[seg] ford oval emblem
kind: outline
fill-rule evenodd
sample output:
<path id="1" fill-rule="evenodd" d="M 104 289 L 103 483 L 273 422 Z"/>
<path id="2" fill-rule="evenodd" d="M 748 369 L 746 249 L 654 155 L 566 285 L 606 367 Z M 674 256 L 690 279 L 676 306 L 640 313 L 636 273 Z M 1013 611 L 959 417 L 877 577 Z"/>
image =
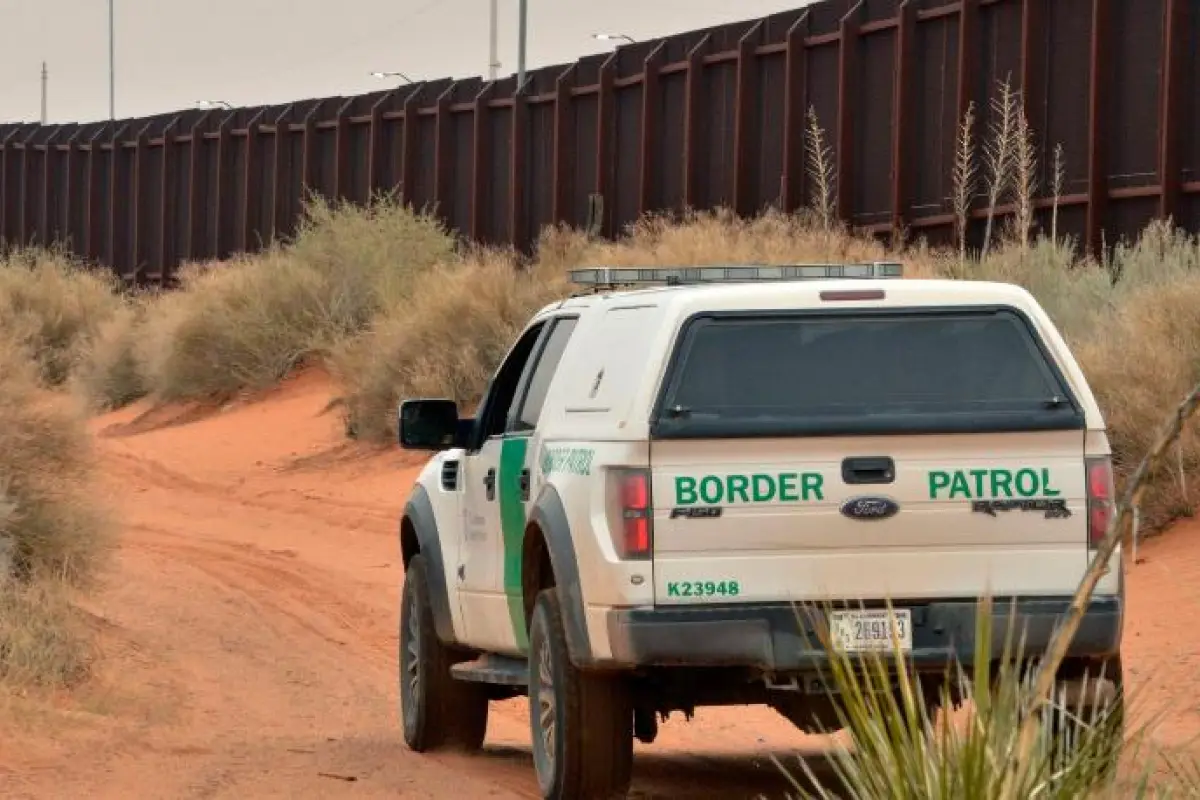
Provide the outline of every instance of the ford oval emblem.
<path id="1" fill-rule="evenodd" d="M 840 510 L 843 515 L 852 519 L 870 521 L 890 518 L 899 512 L 900 508 L 898 504 L 890 498 L 878 496 L 864 496 L 847 499 L 841 506 Z"/>

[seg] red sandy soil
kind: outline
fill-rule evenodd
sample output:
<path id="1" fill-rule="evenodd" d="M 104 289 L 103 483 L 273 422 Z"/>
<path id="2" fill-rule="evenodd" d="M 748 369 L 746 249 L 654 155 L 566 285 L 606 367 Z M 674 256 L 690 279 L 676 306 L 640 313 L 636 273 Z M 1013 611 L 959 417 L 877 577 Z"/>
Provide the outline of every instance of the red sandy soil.
<path id="1" fill-rule="evenodd" d="M 332 388 L 322 375 L 307 374 L 262 398 L 217 410 L 151 410 L 135 406 L 94 422 L 109 491 L 125 520 L 120 549 L 103 589 L 87 603 L 101 644 L 97 677 L 69 698 L 0 698 L 0 794 L 6 797 L 334 797 L 489 798 L 536 797 L 524 699 L 493 705 L 486 749 L 480 756 L 418 755 L 406 750 L 399 729 L 395 665 L 398 595 L 402 581 L 396 529 L 399 513 L 419 464 L 409 455 L 344 443 L 338 415 L 327 410 Z M 1144 563 L 1130 568 L 1126 658 L 1138 705 L 1167 712 L 1154 737 L 1159 744 L 1176 747 L 1200 732 L 1200 639 L 1185 622 L 1200 616 L 1200 526 L 1185 525 L 1141 547 Z M 791 761 L 796 750 L 815 746 L 774 712 L 760 708 L 702 709 L 691 723 L 674 716 L 652 746 L 637 745 L 633 797 L 687 798 L 782 796 L 788 787 L 768 755 Z"/>

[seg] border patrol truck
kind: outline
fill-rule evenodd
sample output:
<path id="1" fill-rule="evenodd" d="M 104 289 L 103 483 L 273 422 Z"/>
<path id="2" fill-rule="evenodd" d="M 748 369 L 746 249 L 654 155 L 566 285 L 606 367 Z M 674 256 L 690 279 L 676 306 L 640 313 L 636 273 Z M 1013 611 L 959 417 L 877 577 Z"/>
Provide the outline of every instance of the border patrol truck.
<path id="1" fill-rule="evenodd" d="M 819 679 L 829 645 L 852 655 L 900 649 L 922 675 L 940 675 L 955 662 L 971 665 L 980 597 L 991 596 L 999 632 L 1016 623 L 1030 654 L 1041 653 L 1086 569 L 1112 509 L 1113 479 L 1106 427 L 1084 374 L 1046 313 L 1026 290 L 1000 283 L 901 279 L 900 264 L 868 264 L 578 270 L 571 275 L 582 292 L 538 311 L 516 338 L 472 417 L 446 399 L 406 399 L 398 410 L 401 445 L 435 452 L 415 484 L 399 525 L 404 566 L 399 662 L 404 739 L 415 751 L 482 745 L 491 700 L 528 696 L 533 756 L 542 797 L 620 797 L 630 784 L 633 738 L 653 742 L 661 717 L 707 705 L 768 704 L 806 731 L 837 725 L 835 701 Z M 1059 676 L 1072 685 L 1104 675 L 1119 685 L 1124 589 L 1119 553 L 1098 587 Z"/>

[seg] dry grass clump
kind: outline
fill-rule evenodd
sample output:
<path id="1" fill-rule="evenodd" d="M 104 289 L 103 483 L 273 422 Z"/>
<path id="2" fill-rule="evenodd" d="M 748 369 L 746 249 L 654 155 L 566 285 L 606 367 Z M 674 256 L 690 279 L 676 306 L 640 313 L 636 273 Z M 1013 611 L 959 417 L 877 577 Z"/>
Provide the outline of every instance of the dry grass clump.
<path id="1" fill-rule="evenodd" d="M 85 671 L 87 648 L 68 598 L 73 589 L 88 586 L 104 563 L 112 544 L 111 518 L 92 490 L 93 464 L 90 437 L 78 408 L 66 397 L 48 392 L 39 384 L 38 365 L 13 342 L 0 342 L 0 565 L 0 681 L 51 684 L 70 683 Z"/>
<path id="2" fill-rule="evenodd" d="M 456 240 L 436 217 L 427 213 L 418 213 L 389 196 L 379 195 L 364 207 L 345 202 L 334 204 L 319 196 L 313 197 L 306 205 L 298 232 L 286 249 L 287 257 L 319 274 L 326 292 L 330 317 L 338 321 L 344 329 L 357 331 L 372 321 L 376 314 L 408 296 L 410 283 L 427 268 L 451 259 L 456 255 Z"/>
<path id="3" fill-rule="evenodd" d="M 1120 305 L 1076 343 L 1077 354 L 1104 411 L 1118 468 L 1123 476 L 1136 465 L 1137 455 L 1146 451 L 1155 435 L 1156 422 L 1169 411 L 1174 399 L 1200 380 L 1200 270 L 1169 284 L 1151 282 L 1129 290 Z M 1170 467 L 1157 471 L 1140 511 L 1142 525 L 1152 530 L 1193 512 L 1198 485 L 1190 476 L 1200 464 L 1200 437 L 1189 431 L 1180 440 Z"/>
<path id="4" fill-rule="evenodd" d="M 258 256 L 241 258 L 217 268 L 194 266 L 182 270 L 180 291 L 162 297 L 148 310 L 136 348 L 146 386 L 162 401 L 229 396 L 240 390 L 262 388 L 278 382 L 315 350 L 323 340 L 333 334 L 321 275 L 275 251 Z"/>
<path id="5" fill-rule="evenodd" d="M 82 614 L 71 604 L 68 589 L 53 581 L 39 581 L 29 584 L 14 582 L 0 586 L 0 684 L 19 687 L 36 686 L 51 688 L 75 685 L 88 676 L 93 655 Z"/>
<path id="6" fill-rule="evenodd" d="M 1070 244 L 1039 237 L 1026 250 L 1017 245 L 1005 243 L 993 249 L 985 261 L 968 261 L 964 267 L 956 258 L 943 254 L 936 260 L 936 269 L 944 277 L 972 280 L 993 281 L 1016 284 L 1030 291 L 1068 338 L 1074 335 L 1086 336 L 1093 328 L 1099 315 L 1106 313 L 1117 300 L 1111 269 L 1090 259 L 1080 259 Z"/>
<path id="7" fill-rule="evenodd" d="M 436 220 L 385 200 L 369 207 L 312 202 L 294 244 L 218 265 L 193 265 L 182 271 L 182 288 L 149 306 L 136 352 L 145 388 L 160 400 L 226 397 L 243 389 L 260 389 L 274 384 L 303 362 L 328 352 L 341 340 L 362 330 L 380 313 L 405 297 L 417 276 L 448 257 L 455 244 Z"/>
<path id="8" fill-rule="evenodd" d="M 0 538 L 8 544 L 16 573 L 30 580 L 51 578 L 76 586 L 86 585 L 101 564 L 111 542 L 109 517 L 90 491 L 94 474 L 92 440 L 80 410 L 69 398 L 41 389 L 26 356 L 13 345 L 0 343 L 0 497 L 5 511 L 0 528 Z"/>
<path id="9" fill-rule="evenodd" d="M 686 266 L 710 264 L 758 264 L 871 262 L 895 257 L 878 240 L 839 232 L 831 234 L 825 230 L 819 217 L 808 211 L 790 215 L 771 209 L 754 218 L 739 218 L 727 209 L 713 211 L 690 211 L 680 216 L 660 215 L 647 216 L 630 226 L 623 237 L 613 242 L 579 240 L 563 268 L 596 264 L 612 266 Z M 929 276 L 928 265 L 920 258 L 915 260 L 905 255 L 906 273 L 912 277 Z"/>
<path id="10" fill-rule="evenodd" d="M 345 391 L 344 401 L 348 432 L 356 438 L 382 442 L 396 437 L 395 409 L 402 396 L 448 396 L 467 406 L 474 403 L 519 331 L 537 309 L 569 293 L 564 274 L 554 265 L 535 264 L 528 269 L 518 270 L 511 255 L 494 251 L 481 251 L 432 270 L 415 280 L 409 303 L 400 303 L 381 316 L 367 334 L 347 341 L 335 351 L 330 363 Z"/>
<path id="11" fill-rule="evenodd" d="M 71 386 L 93 411 L 106 411 L 122 407 L 143 397 L 147 393 L 146 382 L 138 356 L 139 343 L 148 300 L 138 299 L 122 306 L 113 316 L 98 325 L 94 335 L 80 348 L 79 357 L 72 371 Z"/>
<path id="12" fill-rule="evenodd" d="M 105 322 L 122 309 L 123 301 L 116 291 L 116 281 L 104 270 L 90 270 L 60 252 L 39 250 L 18 250 L 0 259 L 0 339 L 17 343 L 29 352 L 37 364 L 41 380 L 47 385 L 56 386 L 65 383 L 83 348 Z"/>

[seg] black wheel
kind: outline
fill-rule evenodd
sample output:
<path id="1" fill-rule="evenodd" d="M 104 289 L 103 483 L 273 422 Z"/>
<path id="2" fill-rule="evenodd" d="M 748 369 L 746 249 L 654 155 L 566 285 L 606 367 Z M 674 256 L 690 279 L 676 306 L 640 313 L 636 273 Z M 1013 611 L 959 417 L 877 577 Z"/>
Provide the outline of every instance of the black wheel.
<path id="1" fill-rule="evenodd" d="M 439 640 L 434 626 L 425 559 L 419 553 L 410 561 L 403 588 L 399 643 L 400 692 L 404 737 L 408 747 L 419 752 L 447 748 L 475 750 L 482 746 L 486 731 L 488 712 L 488 699 L 483 686 L 453 679 L 449 667 L 470 657 L 446 646 Z"/>
<path id="2" fill-rule="evenodd" d="M 570 662 L 557 592 L 554 588 L 542 591 L 536 601 L 530 629 L 529 692 L 532 749 L 541 796 L 547 800 L 621 798 L 626 796 L 631 778 L 633 745 L 632 728 L 633 711 L 628 687 L 622 677 L 581 672 Z"/>

